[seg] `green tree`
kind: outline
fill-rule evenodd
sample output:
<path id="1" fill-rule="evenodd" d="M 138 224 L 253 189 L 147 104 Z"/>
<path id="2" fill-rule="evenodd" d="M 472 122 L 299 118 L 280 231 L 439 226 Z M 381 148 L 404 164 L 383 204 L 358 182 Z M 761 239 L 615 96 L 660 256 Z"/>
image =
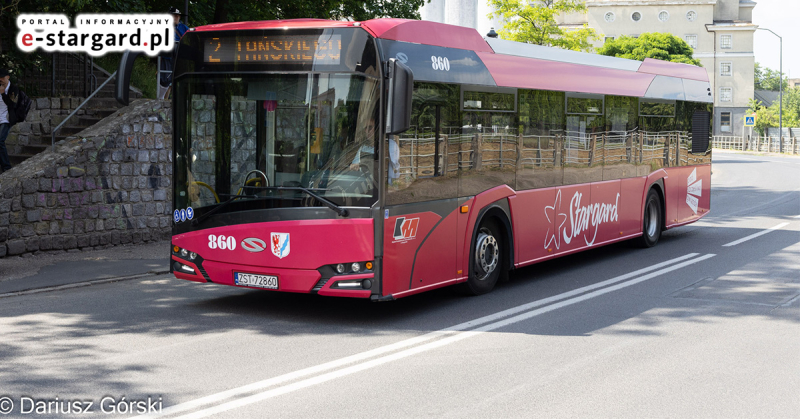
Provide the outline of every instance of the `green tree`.
<path id="1" fill-rule="evenodd" d="M 602 55 L 612 56 L 642 61 L 647 58 L 659 59 L 660 60 L 701 66 L 700 61 L 693 58 L 693 50 L 685 41 L 680 38 L 667 33 L 645 33 L 637 38 L 625 36 L 606 42 L 597 52 Z"/>
<path id="2" fill-rule="evenodd" d="M 763 67 L 757 62 L 755 64 L 754 80 L 755 84 L 755 90 L 779 91 L 780 87 L 779 82 L 780 78 L 779 71 L 773 70 L 769 68 Z M 788 77 L 784 77 L 783 87 L 786 87 L 788 83 Z"/>
<path id="3" fill-rule="evenodd" d="M 505 22 L 503 28 L 498 32 L 501 38 L 514 41 L 578 51 L 588 51 L 592 49 L 591 41 L 598 39 L 597 33 L 586 25 L 578 29 L 565 29 L 559 26 L 555 20 L 556 16 L 567 13 L 584 12 L 588 9 L 582 0 L 543 0 L 532 2 L 525 0 L 489 0 L 489 4 L 496 10 L 488 16 L 494 18 L 499 17 Z"/>
<path id="4" fill-rule="evenodd" d="M 757 118 L 755 128 L 756 132 L 760 135 L 764 135 L 767 128 L 776 128 L 780 126 L 780 108 L 778 100 L 769 107 L 764 106 L 762 102 L 750 99 L 748 114 L 752 113 L 756 113 Z M 800 127 L 800 87 L 795 87 L 784 90 L 782 116 L 783 127 L 795 128 Z"/>

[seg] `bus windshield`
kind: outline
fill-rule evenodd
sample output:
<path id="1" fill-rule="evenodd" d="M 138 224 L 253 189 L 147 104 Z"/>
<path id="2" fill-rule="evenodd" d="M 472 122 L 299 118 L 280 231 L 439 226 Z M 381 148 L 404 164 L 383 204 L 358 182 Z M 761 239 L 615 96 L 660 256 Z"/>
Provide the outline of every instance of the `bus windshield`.
<path id="1" fill-rule="evenodd" d="M 176 99 L 174 199 L 177 208 L 192 207 L 199 216 L 221 203 L 232 199 L 236 202 L 219 209 L 219 214 L 234 211 L 323 205 L 302 188 L 341 206 L 371 206 L 377 199 L 376 149 L 379 129 L 377 125 L 379 94 L 379 80 L 364 75 L 325 73 L 229 75 L 222 77 L 187 77 L 177 83 Z"/>

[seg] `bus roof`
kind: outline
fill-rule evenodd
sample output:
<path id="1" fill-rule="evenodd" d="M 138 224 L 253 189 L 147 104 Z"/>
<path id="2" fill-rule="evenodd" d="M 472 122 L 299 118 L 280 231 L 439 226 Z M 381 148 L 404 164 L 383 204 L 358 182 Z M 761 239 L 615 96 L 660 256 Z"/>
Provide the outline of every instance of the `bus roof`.
<path id="1" fill-rule="evenodd" d="M 315 19 L 301 19 L 243 22 L 208 25 L 196 28 L 195 31 L 218 31 L 233 30 L 361 27 L 377 38 L 426 45 L 474 51 L 485 65 L 497 86 L 550 90 L 556 90 L 643 97 L 664 97 L 663 91 L 675 91 L 672 98 L 710 102 L 711 98 L 707 91 L 709 81 L 706 69 L 692 65 L 662 61 L 648 58 L 644 62 L 516 42 L 482 37 L 475 29 L 427 21 L 388 18 L 358 22 Z M 675 79 L 683 80 L 683 88 L 677 88 Z"/>

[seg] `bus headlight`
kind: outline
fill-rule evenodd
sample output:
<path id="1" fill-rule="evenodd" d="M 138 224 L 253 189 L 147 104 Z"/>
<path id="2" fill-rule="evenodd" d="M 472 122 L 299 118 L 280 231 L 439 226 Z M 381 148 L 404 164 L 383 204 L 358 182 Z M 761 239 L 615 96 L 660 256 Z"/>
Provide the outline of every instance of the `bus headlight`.
<path id="1" fill-rule="evenodd" d="M 344 265 L 342 264 L 338 264 L 336 267 L 336 272 L 340 274 L 344 273 L 345 269 Z"/>
<path id="2" fill-rule="evenodd" d="M 352 272 L 358 272 L 361 270 L 361 266 L 360 263 L 356 262 L 354 263 L 352 263 L 351 268 Z"/>

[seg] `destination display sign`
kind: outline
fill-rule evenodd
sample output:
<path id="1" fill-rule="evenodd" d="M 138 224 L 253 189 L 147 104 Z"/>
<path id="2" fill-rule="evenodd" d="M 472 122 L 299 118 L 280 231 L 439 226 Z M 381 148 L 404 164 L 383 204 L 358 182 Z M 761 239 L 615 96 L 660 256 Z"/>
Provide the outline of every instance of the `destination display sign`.
<path id="1" fill-rule="evenodd" d="M 266 36 L 249 36 L 215 37 L 207 39 L 204 48 L 204 63 L 257 63 L 339 65 L 342 51 L 342 37 L 338 34 L 321 35 Z"/>

